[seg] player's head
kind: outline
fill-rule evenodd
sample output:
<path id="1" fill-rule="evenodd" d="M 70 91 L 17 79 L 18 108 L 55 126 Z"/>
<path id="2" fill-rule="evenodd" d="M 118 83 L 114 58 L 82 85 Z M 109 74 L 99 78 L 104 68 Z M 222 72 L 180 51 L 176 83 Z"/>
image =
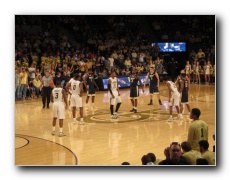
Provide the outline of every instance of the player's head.
<path id="1" fill-rule="evenodd" d="M 110 75 L 113 79 L 116 75 L 115 71 L 112 71 Z"/>
<path id="2" fill-rule="evenodd" d="M 76 80 L 80 80 L 80 76 L 81 78 L 80 74 L 76 73 L 74 76 L 75 81 Z"/>
<path id="3" fill-rule="evenodd" d="M 168 77 L 170 76 L 164 76 L 163 79 L 163 83 L 167 84 L 165 83 L 167 83 L 167 80 L 168 82 L 170 78 Z"/>
<path id="4" fill-rule="evenodd" d="M 189 151 L 192 150 L 191 145 L 189 142 L 185 141 L 181 143 L 181 146 L 182 150 L 184 153 Z"/>
<path id="5" fill-rule="evenodd" d="M 153 67 L 150 67 L 150 72 L 153 73 L 154 69 L 153 71 Z"/>
<path id="6" fill-rule="evenodd" d="M 200 140 L 202 141 L 199 141 L 199 145 L 200 151 L 201 152 L 207 151 L 209 147 L 209 145 L 208 141 L 204 140 Z"/>
<path id="7" fill-rule="evenodd" d="M 56 81 L 56 86 L 59 87 L 61 87 L 61 81 L 59 80 Z"/>
<path id="8" fill-rule="evenodd" d="M 180 72 L 180 75 L 183 77 L 187 76 L 186 75 L 185 70 L 183 68 Z"/>
<path id="9" fill-rule="evenodd" d="M 189 61 L 186 61 L 186 64 L 189 65 Z"/>
<path id="10" fill-rule="evenodd" d="M 199 109 L 197 108 L 193 108 L 191 111 L 190 115 L 190 119 L 199 119 L 199 117 L 201 113 Z"/>
<path id="11" fill-rule="evenodd" d="M 181 145 L 177 142 L 172 142 L 170 145 L 170 159 L 175 162 L 178 162 L 182 153 L 181 150 Z"/>

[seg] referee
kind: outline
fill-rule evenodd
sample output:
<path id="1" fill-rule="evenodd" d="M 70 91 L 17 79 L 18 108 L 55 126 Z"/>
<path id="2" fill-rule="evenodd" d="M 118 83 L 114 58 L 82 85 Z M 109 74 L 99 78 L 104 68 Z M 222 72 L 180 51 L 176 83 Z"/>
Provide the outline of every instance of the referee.
<path id="1" fill-rule="evenodd" d="M 52 88 L 51 88 L 49 83 L 54 79 L 52 77 L 49 72 L 50 71 L 46 71 L 45 76 L 43 76 L 42 81 L 40 88 L 40 91 L 42 91 L 42 98 L 43 108 L 45 108 L 45 106 L 46 106 L 48 110 L 49 108 L 49 107 L 51 92 Z M 46 104 L 46 100 L 47 100 L 47 104 Z"/>

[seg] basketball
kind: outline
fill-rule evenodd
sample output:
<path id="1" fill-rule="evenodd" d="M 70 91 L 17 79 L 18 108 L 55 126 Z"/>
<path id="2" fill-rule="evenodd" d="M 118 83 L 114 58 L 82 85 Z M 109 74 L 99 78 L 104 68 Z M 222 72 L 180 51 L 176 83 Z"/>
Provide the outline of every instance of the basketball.
<path id="1" fill-rule="evenodd" d="M 54 82 L 51 80 L 49 83 L 49 85 L 50 87 L 54 87 Z"/>

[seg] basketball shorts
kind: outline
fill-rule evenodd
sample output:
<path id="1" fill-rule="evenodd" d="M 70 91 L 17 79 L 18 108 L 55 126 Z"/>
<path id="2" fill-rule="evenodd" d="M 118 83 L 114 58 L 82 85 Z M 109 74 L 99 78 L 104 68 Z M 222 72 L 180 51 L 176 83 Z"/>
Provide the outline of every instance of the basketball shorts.
<path id="1" fill-rule="evenodd" d="M 182 92 L 181 101 L 182 104 L 188 104 L 188 92 Z"/>
<path id="2" fill-rule="evenodd" d="M 170 101 L 169 106 L 179 106 L 180 102 L 180 93 L 179 92 L 177 93 L 173 93 L 171 98 Z"/>
<path id="3" fill-rule="evenodd" d="M 115 97 L 116 98 L 112 98 L 112 94 L 111 96 L 110 92 L 108 92 L 108 95 L 110 99 L 110 103 L 111 105 L 115 105 L 115 103 L 121 103 L 122 102 L 121 98 L 118 94 L 118 91 L 112 91 L 112 92 Z"/>
<path id="4" fill-rule="evenodd" d="M 72 93 L 70 101 L 70 106 L 73 107 L 83 107 L 82 99 L 83 98 L 78 95 L 73 95 Z"/>
<path id="5" fill-rule="evenodd" d="M 65 108 L 63 102 L 54 102 L 52 107 L 53 109 L 53 116 L 54 118 L 65 119 Z"/>
<path id="6" fill-rule="evenodd" d="M 87 92 L 87 96 L 95 96 L 95 90 L 94 86 L 91 86 L 87 85 L 87 90 L 88 88 Z"/>
<path id="7" fill-rule="evenodd" d="M 152 94 L 159 94 L 158 87 L 154 86 L 151 86 L 150 84 L 149 89 L 149 93 Z"/>
<path id="8" fill-rule="evenodd" d="M 139 90 L 138 86 L 134 87 L 130 87 L 130 99 L 137 99 L 139 96 Z"/>

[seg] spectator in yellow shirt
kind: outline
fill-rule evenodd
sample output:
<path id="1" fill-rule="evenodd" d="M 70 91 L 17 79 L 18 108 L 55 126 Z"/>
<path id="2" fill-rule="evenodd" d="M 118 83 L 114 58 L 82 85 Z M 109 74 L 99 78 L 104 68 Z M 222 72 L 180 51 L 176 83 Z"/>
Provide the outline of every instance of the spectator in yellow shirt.
<path id="1" fill-rule="evenodd" d="M 35 87 L 35 92 L 38 98 L 40 94 L 40 88 L 41 84 L 40 75 L 37 75 L 33 81 L 32 82 L 34 89 Z"/>
<path id="2" fill-rule="evenodd" d="M 19 94 L 20 98 L 21 98 L 25 99 L 28 86 L 28 75 L 26 71 L 25 72 L 25 68 L 22 68 L 22 71 L 19 76 L 20 76 L 20 83 L 21 81 L 20 90 L 20 96 Z"/>

